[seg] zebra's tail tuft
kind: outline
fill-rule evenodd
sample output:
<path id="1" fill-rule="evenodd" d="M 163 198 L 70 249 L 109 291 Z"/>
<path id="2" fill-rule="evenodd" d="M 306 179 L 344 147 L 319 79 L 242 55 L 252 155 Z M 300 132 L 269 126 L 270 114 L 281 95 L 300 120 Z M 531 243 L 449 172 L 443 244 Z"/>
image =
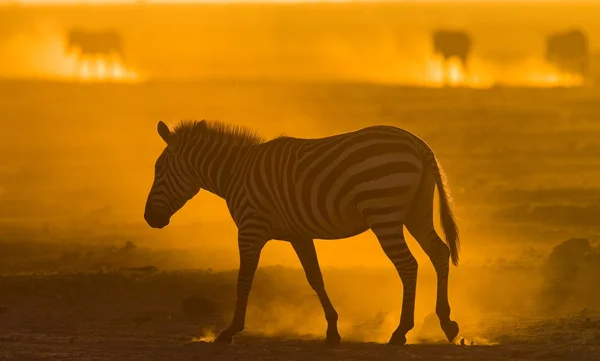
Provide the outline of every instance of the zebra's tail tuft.
<path id="1" fill-rule="evenodd" d="M 460 244 L 458 228 L 455 220 L 455 216 L 452 208 L 453 202 L 445 173 L 434 154 L 435 180 L 439 193 L 440 215 L 440 219 L 445 236 L 446 242 L 449 247 L 452 263 L 456 266 L 458 265 L 459 257 Z"/>

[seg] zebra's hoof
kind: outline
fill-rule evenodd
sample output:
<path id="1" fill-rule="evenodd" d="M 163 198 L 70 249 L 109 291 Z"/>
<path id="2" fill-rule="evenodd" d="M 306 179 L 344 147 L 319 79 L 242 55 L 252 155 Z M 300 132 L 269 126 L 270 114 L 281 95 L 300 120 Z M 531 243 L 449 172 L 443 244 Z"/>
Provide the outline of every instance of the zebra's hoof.
<path id="1" fill-rule="evenodd" d="M 224 332 L 223 332 L 212 342 L 214 343 L 227 344 L 231 344 L 232 342 L 233 336 L 228 334 Z"/>
<path id="2" fill-rule="evenodd" d="M 341 336 L 337 333 L 333 333 L 331 334 L 327 334 L 326 339 L 326 344 L 330 346 L 332 346 L 339 345 L 341 342 Z"/>
<path id="3" fill-rule="evenodd" d="M 453 342 L 454 340 L 457 336 L 459 332 L 459 327 L 456 321 L 450 321 L 449 322 L 443 325 L 442 328 L 449 342 Z"/>
<path id="4" fill-rule="evenodd" d="M 390 345 L 397 345 L 401 346 L 406 344 L 406 337 L 404 334 L 398 333 L 395 332 L 392 336 L 388 343 Z"/>

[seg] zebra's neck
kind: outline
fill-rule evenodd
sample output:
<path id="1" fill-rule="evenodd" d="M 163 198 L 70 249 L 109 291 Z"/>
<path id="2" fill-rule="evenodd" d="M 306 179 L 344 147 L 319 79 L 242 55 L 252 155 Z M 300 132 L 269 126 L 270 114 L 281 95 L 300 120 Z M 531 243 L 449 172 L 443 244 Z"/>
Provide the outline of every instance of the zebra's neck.
<path id="1" fill-rule="evenodd" d="M 220 144 L 207 144 L 205 148 L 201 151 L 202 155 L 197 161 L 195 166 L 202 188 L 222 198 L 227 199 L 229 194 L 233 191 L 234 182 L 237 178 L 236 173 L 240 170 L 240 166 L 248 153 L 250 145 L 242 145 Z"/>

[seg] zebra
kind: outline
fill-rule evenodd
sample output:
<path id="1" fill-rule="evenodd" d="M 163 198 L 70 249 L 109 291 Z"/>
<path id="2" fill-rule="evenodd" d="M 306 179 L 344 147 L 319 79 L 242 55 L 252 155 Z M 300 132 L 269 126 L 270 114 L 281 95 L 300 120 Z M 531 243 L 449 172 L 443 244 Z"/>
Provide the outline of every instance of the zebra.
<path id="1" fill-rule="evenodd" d="M 122 59 L 124 58 L 124 53 L 121 35 L 117 32 L 113 30 L 100 31 L 96 32 L 79 29 L 70 29 L 67 34 L 66 44 L 65 44 L 67 51 L 80 51 L 79 57 L 104 55 L 107 56 L 114 53 Z"/>
<path id="2" fill-rule="evenodd" d="M 587 36 L 582 30 L 576 29 L 555 33 L 548 35 L 546 41 L 546 48 L 545 59 L 559 70 L 568 73 L 585 76 L 589 67 L 589 42 Z"/>
<path id="3" fill-rule="evenodd" d="M 468 65 L 468 57 L 471 49 L 472 41 L 470 36 L 467 32 L 463 31 L 439 30 L 434 31 L 432 36 L 434 51 L 437 54 L 441 54 L 445 61 L 453 57 L 457 57 L 461 62 L 462 66 L 466 69 Z"/>
<path id="4" fill-rule="evenodd" d="M 434 53 L 443 56 L 442 64 L 444 71 L 444 77 L 447 77 L 447 69 L 446 69 L 448 62 L 451 58 L 459 58 L 463 71 L 468 72 L 468 61 L 472 46 L 472 40 L 470 34 L 464 31 L 444 30 L 435 30 L 432 35 L 433 49 Z"/>
<path id="5" fill-rule="evenodd" d="M 399 325 L 389 340 L 390 344 L 405 345 L 407 333 L 413 328 L 418 263 L 408 248 L 403 235 L 404 226 L 413 235 L 432 261 L 437 274 L 437 289 L 436 312 L 448 341 L 452 342 L 459 333 L 458 323 L 451 320 L 448 293 L 449 259 L 458 266 L 459 252 L 458 229 L 453 215 L 452 202 L 445 175 L 433 151 L 422 139 L 407 131 L 393 126 L 372 126 L 349 132 L 317 139 L 306 139 L 283 136 L 266 141 L 250 128 L 228 124 L 218 121 L 181 121 L 172 130 L 160 120 L 156 131 L 167 145 L 156 161 L 154 180 L 147 199 L 144 217 L 149 226 L 160 229 L 168 225 L 171 217 L 202 189 L 223 198 L 238 229 L 239 265 L 235 311 L 230 325 L 220 333 L 214 342 L 231 343 L 234 336 L 244 330 L 248 298 L 263 246 L 271 239 L 289 242 L 298 256 L 308 281 L 318 297 L 327 321 L 326 344 L 338 344 L 341 340 L 337 325 L 338 314 L 327 295 L 314 244 L 314 239 L 330 240 L 351 237 L 371 229 L 388 257 L 394 265 L 403 284 L 403 298 Z M 434 190 L 437 185 L 440 198 L 440 218 L 446 238 L 445 244 L 434 230 L 433 215 Z"/>
<path id="6" fill-rule="evenodd" d="M 96 31 L 88 31 L 75 28 L 68 31 L 66 35 L 65 48 L 67 53 L 75 55 L 77 62 L 77 67 L 82 68 L 82 61 L 100 57 L 105 57 L 108 62 L 114 67 L 120 62 L 125 62 L 125 56 L 121 34 L 114 30 Z"/>

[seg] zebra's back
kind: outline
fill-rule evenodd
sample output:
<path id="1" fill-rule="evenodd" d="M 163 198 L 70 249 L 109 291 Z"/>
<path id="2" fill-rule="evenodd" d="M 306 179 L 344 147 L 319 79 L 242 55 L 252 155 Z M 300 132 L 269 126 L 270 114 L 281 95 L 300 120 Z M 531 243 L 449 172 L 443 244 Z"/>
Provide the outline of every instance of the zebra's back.
<path id="1" fill-rule="evenodd" d="M 420 182 L 423 167 L 417 137 L 406 131 L 392 126 L 375 126 L 324 138 L 308 139 L 281 137 L 260 145 L 247 162 L 244 183 L 250 206 L 256 211 L 270 220 L 274 239 L 287 239 L 293 237 L 328 239 L 346 238 L 366 231 L 369 227 L 366 218 L 370 214 L 403 208 L 407 211 Z"/>

